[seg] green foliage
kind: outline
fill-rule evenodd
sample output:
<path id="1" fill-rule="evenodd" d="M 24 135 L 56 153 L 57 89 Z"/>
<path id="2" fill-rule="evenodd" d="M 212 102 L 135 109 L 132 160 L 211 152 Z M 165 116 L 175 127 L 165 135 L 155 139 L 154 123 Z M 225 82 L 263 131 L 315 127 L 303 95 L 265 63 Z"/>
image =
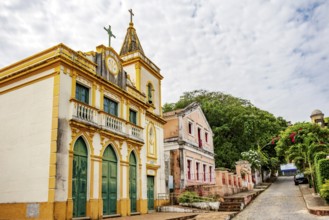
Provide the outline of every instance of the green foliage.
<path id="1" fill-rule="evenodd" d="M 293 161 L 298 168 L 303 171 L 308 167 L 313 168 L 311 167 L 314 163 L 314 156 L 317 152 L 329 149 L 327 144 L 329 136 L 329 129 L 320 127 L 318 124 L 303 122 L 301 123 L 297 123 L 293 125 L 288 127 L 285 131 L 281 132 L 280 137 L 276 145 L 276 150 L 279 157 L 286 160 L 281 162 L 291 162 Z"/>
<path id="2" fill-rule="evenodd" d="M 241 153 L 242 159 L 246 160 L 247 161 L 251 164 L 251 168 L 255 170 L 256 169 L 260 169 L 262 164 L 261 161 L 261 157 L 259 153 L 257 151 L 253 150 L 248 150 L 250 151 L 243 152 Z"/>
<path id="3" fill-rule="evenodd" d="M 199 197 L 196 192 L 190 191 L 186 191 L 181 194 L 180 195 L 178 198 L 178 202 L 181 203 L 189 203 L 198 202 L 209 201 L 205 198 Z"/>
<path id="4" fill-rule="evenodd" d="M 317 164 L 320 159 L 325 159 L 328 154 L 329 153 L 323 152 L 317 152 L 314 157 L 314 163 Z"/>
<path id="5" fill-rule="evenodd" d="M 322 185 L 323 184 L 325 180 L 329 180 L 329 160 L 327 159 L 320 159 L 319 161 L 318 159 L 316 166 L 315 164 L 316 170 L 316 181 L 317 189 L 321 189 Z"/>
<path id="6" fill-rule="evenodd" d="M 329 179 L 327 180 L 325 180 L 325 182 L 321 187 L 320 192 L 320 196 L 326 200 L 328 204 L 329 202 Z"/>
<path id="7" fill-rule="evenodd" d="M 191 92 L 185 92 L 177 103 L 165 104 L 164 107 L 164 111 L 169 111 L 183 108 L 194 102 L 199 102 L 214 134 L 214 148 L 216 167 L 225 167 L 233 169 L 235 168 L 235 162 L 239 160 L 242 152 L 252 149 L 257 150 L 257 146 L 265 146 L 273 137 L 278 135 L 279 131 L 284 130 L 287 124 L 285 120 L 280 117 L 276 118 L 269 112 L 261 110 L 254 106 L 247 100 L 234 97 L 230 95 L 219 92 L 210 92 L 203 90 L 196 90 Z M 268 157 L 272 157 L 274 151 L 274 156 L 276 155 L 272 145 L 266 154 Z"/>

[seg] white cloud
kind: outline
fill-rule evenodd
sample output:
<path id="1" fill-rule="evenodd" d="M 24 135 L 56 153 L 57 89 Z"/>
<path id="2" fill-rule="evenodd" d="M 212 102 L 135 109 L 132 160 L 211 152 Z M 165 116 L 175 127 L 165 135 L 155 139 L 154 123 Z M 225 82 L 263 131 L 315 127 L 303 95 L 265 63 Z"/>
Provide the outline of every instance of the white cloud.
<path id="1" fill-rule="evenodd" d="M 119 52 L 129 21 L 128 9 L 133 8 L 135 13 L 134 24 L 146 55 L 160 67 L 163 75 L 163 102 L 175 102 L 183 92 L 198 89 L 206 89 L 212 91 L 221 91 L 250 100 L 258 107 L 293 121 L 309 121 L 309 116 L 313 109 L 318 108 L 329 116 L 329 98 L 327 72 L 329 65 L 329 49 L 327 42 L 329 38 L 329 1 L 292 1 L 278 0 L 274 1 L 252 0 L 241 1 L 235 0 L 227 1 L 209 0 L 159 1 L 155 0 L 141 1 L 117 1 L 97 0 L 93 1 L 35 0 L 5 0 L 0 2 L 0 24 L 2 28 L 0 35 L 0 67 L 3 67 L 61 42 L 76 50 L 87 51 L 94 50 L 98 44 L 107 44 L 107 34 L 102 28 L 110 24 L 116 37 L 112 42 L 112 46 Z"/>

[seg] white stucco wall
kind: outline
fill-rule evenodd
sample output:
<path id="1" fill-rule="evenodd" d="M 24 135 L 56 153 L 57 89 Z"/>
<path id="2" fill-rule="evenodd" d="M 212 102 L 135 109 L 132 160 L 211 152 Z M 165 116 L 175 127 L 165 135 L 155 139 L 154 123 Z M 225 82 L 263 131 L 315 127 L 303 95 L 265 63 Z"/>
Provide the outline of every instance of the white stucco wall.
<path id="1" fill-rule="evenodd" d="M 68 152 L 69 144 L 71 140 L 71 131 L 69 127 L 69 122 L 68 120 L 71 116 L 70 107 L 71 89 L 72 83 L 72 79 L 69 74 L 65 74 L 61 71 L 60 78 L 60 84 L 59 107 L 59 118 L 58 135 L 57 156 L 56 160 L 57 165 L 56 186 L 55 201 L 66 201 L 68 196 L 68 168 L 69 159 Z"/>
<path id="2" fill-rule="evenodd" d="M 157 140 L 157 148 L 158 162 L 160 166 L 157 176 L 157 193 L 166 193 L 166 189 L 165 178 L 166 180 L 165 171 L 165 167 L 164 148 L 164 144 L 163 139 L 164 137 L 163 128 L 156 126 Z"/>
<path id="3" fill-rule="evenodd" d="M 53 92 L 54 78 L 50 77 L 5 93 L 0 96 L 0 123 L 1 121 L 0 132 L 1 136 L 0 141 L 0 165 L 1 169 L 0 186 L 0 203 L 25 202 L 43 202 L 48 200 L 49 163 L 50 157 L 51 126 L 52 120 Z"/>

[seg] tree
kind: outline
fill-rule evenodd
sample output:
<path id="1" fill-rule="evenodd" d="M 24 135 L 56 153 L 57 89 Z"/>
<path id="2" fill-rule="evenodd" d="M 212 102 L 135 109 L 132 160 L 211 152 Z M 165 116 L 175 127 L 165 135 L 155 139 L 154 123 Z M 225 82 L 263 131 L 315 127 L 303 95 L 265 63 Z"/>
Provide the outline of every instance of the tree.
<path id="1" fill-rule="evenodd" d="M 251 104 L 250 101 L 234 97 L 230 95 L 219 92 L 209 92 L 205 90 L 197 90 L 190 92 L 185 92 L 180 98 L 179 102 L 164 105 L 166 111 L 169 111 L 183 108 L 193 102 L 197 102 L 200 103 L 202 109 L 211 127 L 214 134 L 214 149 L 216 165 L 218 167 L 225 167 L 233 169 L 235 168 L 235 162 L 239 160 L 241 156 L 241 152 L 247 151 L 251 149 L 257 150 L 258 146 L 264 146 L 271 140 L 273 136 L 277 136 L 280 131 L 286 128 L 287 123 L 282 117 L 276 118 L 270 113 L 260 109 Z"/>
<path id="2" fill-rule="evenodd" d="M 276 149 L 278 156 L 283 156 L 285 160 L 281 162 L 290 162 L 295 161 L 301 171 L 304 171 L 310 162 L 312 163 L 314 153 L 318 152 L 327 147 L 321 145 L 328 145 L 329 132 L 328 128 L 323 128 L 317 124 L 310 123 L 306 122 L 297 123 L 289 127 L 284 131 L 280 133 L 280 138 L 276 145 Z"/>
<path id="3" fill-rule="evenodd" d="M 316 153 L 324 151 L 329 152 L 328 142 L 329 138 L 329 132 L 328 128 L 319 126 L 318 124 L 303 122 L 301 123 L 297 123 L 289 127 L 284 131 L 280 134 L 280 138 L 276 146 L 276 150 L 279 156 L 285 160 L 281 162 L 294 162 L 296 166 L 300 171 L 310 175 L 313 186 L 315 182 L 314 169 L 314 157 Z"/>

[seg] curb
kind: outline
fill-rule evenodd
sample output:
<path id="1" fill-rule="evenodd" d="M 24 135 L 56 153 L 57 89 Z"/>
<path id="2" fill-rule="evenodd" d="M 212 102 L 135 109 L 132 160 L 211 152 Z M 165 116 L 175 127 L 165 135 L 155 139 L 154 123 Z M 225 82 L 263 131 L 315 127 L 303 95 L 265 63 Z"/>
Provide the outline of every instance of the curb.
<path id="1" fill-rule="evenodd" d="M 310 213 L 314 215 L 321 216 L 329 216 L 329 206 L 312 206 L 308 204 L 308 198 L 306 197 L 313 197 L 313 195 L 311 194 L 304 194 L 302 189 L 300 185 L 299 184 L 299 189 L 302 195 L 307 208 L 309 212 Z"/>

